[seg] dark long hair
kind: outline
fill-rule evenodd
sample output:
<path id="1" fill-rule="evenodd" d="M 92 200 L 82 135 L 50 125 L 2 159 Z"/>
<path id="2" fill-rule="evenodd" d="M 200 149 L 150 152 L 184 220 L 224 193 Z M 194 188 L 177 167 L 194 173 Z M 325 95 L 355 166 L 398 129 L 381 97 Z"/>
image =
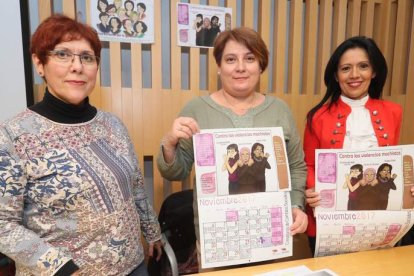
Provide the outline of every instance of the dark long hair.
<path id="1" fill-rule="evenodd" d="M 226 150 L 234 149 L 236 152 L 236 154 L 234 158 L 235 160 L 239 160 L 239 152 L 237 144 L 231 144 L 227 146 Z"/>
<path id="2" fill-rule="evenodd" d="M 340 59 L 345 52 L 350 49 L 359 48 L 365 50 L 368 56 L 371 65 L 375 74 L 375 78 L 371 79 L 370 85 L 368 89 L 368 96 L 375 99 L 380 99 L 382 95 L 382 91 L 387 77 L 388 70 L 385 58 L 373 39 L 362 36 L 355 36 L 346 40 L 337 47 L 331 56 L 326 66 L 324 76 L 324 82 L 327 88 L 324 96 L 322 100 L 307 113 L 307 124 L 312 132 L 312 119 L 316 112 L 329 100 L 329 108 L 335 103 L 337 102 L 341 94 L 341 90 L 338 82 L 336 79 L 336 75 Z"/>
<path id="3" fill-rule="evenodd" d="M 360 164 L 355 164 L 351 166 L 350 169 L 351 170 L 356 170 L 360 171 L 360 173 L 357 177 L 358 180 L 361 180 L 363 177 L 363 166 Z"/>
<path id="4" fill-rule="evenodd" d="M 254 143 L 251 149 L 251 157 L 254 158 L 255 156 L 254 157 L 254 152 L 256 149 L 256 148 L 260 146 L 262 148 L 263 154 L 264 152 L 264 145 L 261 143 L 258 142 Z"/>
<path id="5" fill-rule="evenodd" d="M 377 171 L 377 175 L 376 173 L 377 180 L 380 176 L 380 172 L 386 167 L 389 167 L 390 171 L 391 174 L 392 170 L 392 165 L 388 163 L 383 163 L 378 167 Z"/>

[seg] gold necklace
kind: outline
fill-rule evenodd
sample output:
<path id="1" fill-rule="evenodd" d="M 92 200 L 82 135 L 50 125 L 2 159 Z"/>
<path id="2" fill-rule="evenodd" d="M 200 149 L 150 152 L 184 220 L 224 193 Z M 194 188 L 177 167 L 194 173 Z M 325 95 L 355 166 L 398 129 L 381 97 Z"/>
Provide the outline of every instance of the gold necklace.
<path id="1" fill-rule="evenodd" d="M 230 109 L 233 109 L 239 111 L 246 111 L 254 107 L 254 106 L 256 99 L 256 93 L 255 91 L 251 101 L 249 103 L 247 108 L 241 108 L 236 106 L 228 101 L 227 96 L 226 98 L 225 93 L 223 89 L 221 91 L 222 96 L 224 99 L 228 107 L 230 107 Z"/>

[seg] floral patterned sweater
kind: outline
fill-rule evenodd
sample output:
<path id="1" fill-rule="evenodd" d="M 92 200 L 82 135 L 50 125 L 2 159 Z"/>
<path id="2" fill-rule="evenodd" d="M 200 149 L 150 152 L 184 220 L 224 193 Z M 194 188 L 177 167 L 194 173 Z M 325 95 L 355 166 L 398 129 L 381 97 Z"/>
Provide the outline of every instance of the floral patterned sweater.
<path id="1" fill-rule="evenodd" d="M 0 125 L 0 251 L 14 260 L 16 264 L 17 275 L 54 275 L 69 262 L 74 262 L 82 275 L 127 275 L 145 259 L 141 239 L 141 230 L 147 242 L 153 242 L 160 239 L 160 230 L 156 215 L 147 198 L 144 188 L 143 179 L 134 150 L 126 129 L 119 119 L 109 113 L 98 111 L 92 119 L 84 123 L 72 124 L 56 123 L 31 110 L 27 110 Z"/>

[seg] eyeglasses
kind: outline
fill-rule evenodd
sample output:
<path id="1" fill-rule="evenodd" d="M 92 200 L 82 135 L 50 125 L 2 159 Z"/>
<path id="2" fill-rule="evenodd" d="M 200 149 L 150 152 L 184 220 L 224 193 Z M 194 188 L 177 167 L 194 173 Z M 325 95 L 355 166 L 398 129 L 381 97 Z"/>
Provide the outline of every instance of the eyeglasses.
<path id="1" fill-rule="evenodd" d="M 82 65 L 97 65 L 99 62 L 99 57 L 97 56 L 86 53 L 78 54 L 72 53 L 71 51 L 63 50 L 51 50 L 53 51 L 49 51 L 49 55 L 53 57 L 58 61 L 64 63 L 74 62 L 73 61 L 76 55 L 77 56 L 78 56 Z"/>

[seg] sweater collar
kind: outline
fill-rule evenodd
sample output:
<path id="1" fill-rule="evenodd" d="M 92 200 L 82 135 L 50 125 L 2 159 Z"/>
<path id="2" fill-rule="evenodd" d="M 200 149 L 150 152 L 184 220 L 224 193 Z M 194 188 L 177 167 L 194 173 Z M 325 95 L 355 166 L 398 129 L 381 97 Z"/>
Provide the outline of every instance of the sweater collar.
<path id="1" fill-rule="evenodd" d="M 28 108 L 29 109 L 47 118 L 48 119 L 58 123 L 73 124 L 83 123 L 89 121 L 95 117 L 97 113 L 97 109 L 89 104 L 89 98 L 87 97 L 81 105 L 75 105 L 66 103 L 52 95 L 46 87 L 46 89 L 43 100 L 40 102 Z"/>

